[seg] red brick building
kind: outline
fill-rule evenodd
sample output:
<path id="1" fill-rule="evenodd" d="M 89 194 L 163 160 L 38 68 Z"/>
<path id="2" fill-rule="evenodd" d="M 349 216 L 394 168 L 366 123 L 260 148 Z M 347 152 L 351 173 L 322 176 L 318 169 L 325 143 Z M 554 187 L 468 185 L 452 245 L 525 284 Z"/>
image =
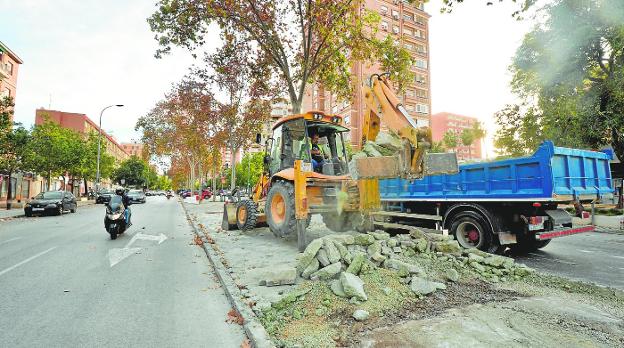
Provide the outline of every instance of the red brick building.
<path id="1" fill-rule="evenodd" d="M 434 142 L 441 142 L 445 133 L 450 130 L 456 133 L 459 137 L 464 129 L 471 129 L 474 124 L 478 122 L 477 118 L 452 113 L 442 112 L 431 116 L 432 137 Z M 458 160 L 481 159 L 482 154 L 481 140 L 477 140 L 469 147 L 461 145 L 461 141 L 459 142 L 459 146 L 455 149 Z"/>
<path id="2" fill-rule="evenodd" d="M 143 152 L 144 152 L 144 145 L 140 143 L 121 143 L 121 146 L 124 151 L 130 156 L 135 156 L 139 158 L 146 159 Z"/>
<path id="3" fill-rule="evenodd" d="M 12 51 L 4 44 L 0 41 L 0 98 L 8 96 L 16 100 L 17 81 L 19 66 L 23 61 Z"/>
<path id="4" fill-rule="evenodd" d="M 413 83 L 406 87 L 399 97 L 410 114 L 422 126 L 429 125 L 431 105 L 429 43 L 429 28 L 428 23 L 430 16 L 424 9 L 423 5 L 415 6 L 404 1 L 394 0 L 364 0 L 363 8 L 378 12 L 381 16 L 380 27 L 378 33 L 378 38 L 384 38 L 389 35 L 399 44 L 408 50 L 416 61 L 411 70 L 416 74 Z M 325 90 L 319 85 L 313 85 L 307 90 L 302 107 L 302 112 L 317 110 L 343 115 L 346 123 L 351 129 L 350 135 L 352 145 L 356 148 L 360 146 L 363 111 L 365 107 L 362 86 L 372 74 L 382 73 L 380 64 L 365 64 L 361 62 L 353 62 L 352 72 L 356 80 L 355 97 L 350 101 L 339 102 L 335 96 Z"/>

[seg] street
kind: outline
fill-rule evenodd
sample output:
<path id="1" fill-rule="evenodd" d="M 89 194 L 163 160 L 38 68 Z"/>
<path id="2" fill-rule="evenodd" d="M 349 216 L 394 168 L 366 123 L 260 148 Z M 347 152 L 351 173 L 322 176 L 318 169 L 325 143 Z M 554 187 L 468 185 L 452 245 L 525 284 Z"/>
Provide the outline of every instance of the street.
<path id="1" fill-rule="evenodd" d="M 624 290 L 624 234 L 620 234 L 600 232 L 591 232 L 555 239 L 547 246 L 541 250 L 522 256 L 513 256 L 516 260 L 536 269 L 572 279 L 592 282 L 602 286 L 608 286 Z"/>
<path id="2" fill-rule="evenodd" d="M 177 346 L 210 346 L 229 347 L 240 346 L 246 336 L 239 325 L 225 322 L 230 306 L 214 274 L 203 250 L 192 243 L 193 235 L 178 200 L 167 200 L 163 197 L 149 197 L 146 204 L 131 205 L 133 226 L 116 240 L 111 241 L 103 226 L 104 206 L 100 205 L 80 208 L 77 213 L 33 218 L 22 218 L 0 223 L 0 347 L 115 346 L 168 347 Z"/>

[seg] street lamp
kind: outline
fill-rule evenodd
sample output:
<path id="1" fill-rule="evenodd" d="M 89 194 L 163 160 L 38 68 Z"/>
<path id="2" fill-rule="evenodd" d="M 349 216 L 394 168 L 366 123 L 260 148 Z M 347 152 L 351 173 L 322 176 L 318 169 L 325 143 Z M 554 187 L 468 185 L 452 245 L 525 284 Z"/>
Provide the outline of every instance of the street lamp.
<path id="1" fill-rule="evenodd" d="M 100 114 L 99 121 L 98 147 L 97 158 L 96 184 L 96 192 L 99 191 L 100 177 L 100 167 L 101 145 L 101 140 L 102 130 L 101 126 L 102 116 L 105 110 L 112 107 L 122 107 L 125 105 L 121 104 L 113 104 L 115 105 L 110 105 L 102 109 Z"/>

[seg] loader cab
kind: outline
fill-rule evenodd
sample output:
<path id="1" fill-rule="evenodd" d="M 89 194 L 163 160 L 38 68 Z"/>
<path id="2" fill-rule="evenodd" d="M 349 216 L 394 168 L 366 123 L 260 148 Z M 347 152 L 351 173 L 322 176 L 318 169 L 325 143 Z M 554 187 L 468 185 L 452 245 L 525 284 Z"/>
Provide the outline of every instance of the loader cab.
<path id="1" fill-rule="evenodd" d="M 287 117 L 281 120 L 274 126 L 272 139 L 268 144 L 268 162 L 269 172 L 271 176 L 278 172 L 289 168 L 293 168 L 295 160 L 303 160 L 312 171 L 322 174 L 335 176 L 348 174 L 347 155 L 345 144 L 347 128 L 342 125 L 342 117 L 335 115 L 327 115 L 321 112 L 309 112 L 305 114 Z M 312 154 L 314 149 L 318 150 L 320 154 Z"/>

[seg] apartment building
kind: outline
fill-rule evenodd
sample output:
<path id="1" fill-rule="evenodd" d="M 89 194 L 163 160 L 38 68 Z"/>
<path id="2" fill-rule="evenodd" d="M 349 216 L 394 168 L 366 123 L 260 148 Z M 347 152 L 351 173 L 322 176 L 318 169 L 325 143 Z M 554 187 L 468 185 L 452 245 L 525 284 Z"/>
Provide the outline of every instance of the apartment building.
<path id="1" fill-rule="evenodd" d="M 3 43 L 0 40 L 0 98 L 9 96 L 15 100 L 16 96 L 19 65 L 23 64 L 23 61 Z"/>
<path id="2" fill-rule="evenodd" d="M 406 1 L 392 0 L 364 0 L 364 8 L 370 10 L 378 12 L 381 16 L 380 26 L 378 34 L 379 39 L 390 35 L 397 44 L 401 45 L 409 51 L 415 60 L 412 70 L 415 75 L 413 83 L 409 84 L 399 96 L 407 110 L 419 125 L 426 126 L 430 124 L 431 97 L 430 87 L 429 30 L 429 21 L 430 15 L 426 13 L 422 4 L 415 6 Z M 358 62 L 353 62 L 352 72 L 356 80 L 356 87 L 353 99 L 346 101 L 340 101 L 331 93 L 325 91 L 321 85 L 312 85 L 306 92 L 304 99 L 302 110 L 321 110 L 325 112 L 339 114 L 344 116 L 345 122 L 351 129 L 350 135 L 352 146 L 358 148 L 361 144 L 363 111 L 365 107 L 361 85 L 373 74 L 383 72 L 379 64 Z"/>
<path id="3" fill-rule="evenodd" d="M 135 157 L 146 159 L 144 155 L 144 144 L 138 143 L 121 143 L 121 148 L 130 156 L 137 156 Z"/>
<path id="4" fill-rule="evenodd" d="M 477 118 L 468 116 L 445 112 L 441 112 L 431 116 L 431 121 L 432 137 L 433 141 L 438 142 L 442 141 L 444 135 L 447 131 L 451 131 L 460 136 L 464 129 L 472 129 L 475 123 L 479 122 Z M 470 146 L 464 146 L 460 144 L 455 150 L 458 160 L 482 159 L 482 153 L 481 140 L 477 140 Z"/>

